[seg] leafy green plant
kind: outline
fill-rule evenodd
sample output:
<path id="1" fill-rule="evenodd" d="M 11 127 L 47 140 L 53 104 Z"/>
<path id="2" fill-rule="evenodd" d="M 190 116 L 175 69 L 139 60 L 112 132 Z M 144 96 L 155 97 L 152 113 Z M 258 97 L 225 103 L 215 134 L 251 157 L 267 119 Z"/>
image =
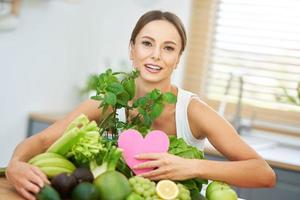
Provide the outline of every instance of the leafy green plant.
<path id="1" fill-rule="evenodd" d="M 113 72 L 110 68 L 107 71 L 98 75 L 91 75 L 88 80 L 86 88 L 83 90 L 86 92 L 94 91 L 96 94 L 90 98 L 100 101 L 99 109 L 102 109 L 101 118 L 99 121 L 100 135 L 106 134 L 106 136 L 111 133 L 113 141 L 117 139 L 119 131 L 131 128 L 138 130 L 145 136 L 151 128 L 153 122 L 162 112 L 166 104 L 176 103 L 176 96 L 169 92 L 163 93 L 159 90 L 155 89 L 145 95 L 145 96 L 135 99 L 135 93 L 136 89 L 135 80 L 139 75 L 139 71 L 133 71 L 128 73 L 124 72 Z M 126 122 L 123 122 L 118 118 L 117 109 L 125 108 L 127 117 Z M 137 110 L 137 115 L 129 115 L 129 110 Z"/>

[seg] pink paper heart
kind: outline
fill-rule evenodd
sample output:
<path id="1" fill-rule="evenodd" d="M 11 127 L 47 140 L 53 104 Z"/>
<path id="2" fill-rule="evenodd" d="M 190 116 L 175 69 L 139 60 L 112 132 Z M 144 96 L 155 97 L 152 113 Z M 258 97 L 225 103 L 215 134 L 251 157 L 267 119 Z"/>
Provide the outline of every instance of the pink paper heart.
<path id="1" fill-rule="evenodd" d="M 160 153 L 167 152 L 169 147 L 169 139 L 167 135 L 162 131 L 156 130 L 151 132 L 147 134 L 145 138 L 137 131 L 132 129 L 130 129 L 123 132 L 119 135 L 118 142 L 118 147 L 122 149 L 123 151 L 123 157 L 128 166 L 132 169 L 135 174 L 139 174 L 153 170 L 152 168 L 142 169 L 133 169 L 134 166 L 141 163 L 148 161 L 149 160 L 141 160 L 135 159 L 135 156 L 142 153 Z"/>

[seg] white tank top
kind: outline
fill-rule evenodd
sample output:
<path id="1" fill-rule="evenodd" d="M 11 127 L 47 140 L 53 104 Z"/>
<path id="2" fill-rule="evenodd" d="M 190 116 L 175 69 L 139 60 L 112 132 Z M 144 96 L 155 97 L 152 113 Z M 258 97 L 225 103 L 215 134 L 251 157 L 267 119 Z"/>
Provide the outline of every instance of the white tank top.
<path id="1" fill-rule="evenodd" d="M 206 139 L 202 139 L 200 140 L 195 138 L 192 133 L 189 125 L 188 116 L 188 106 L 192 98 L 197 98 L 199 97 L 195 94 L 185 90 L 178 88 L 178 90 L 175 117 L 176 123 L 176 132 L 177 138 L 183 138 L 186 143 L 197 148 L 198 149 L 202 151 L 204 150 L 205 140 Z M 125 109 L 123 108 L 117 110 L 118 117 L 121 121 L 125 122 L 126 120 Z"/>
<path id="2" fill-rule="evenodd" d="M 192 133 L 189 125 L 188 116 L 188 106 L 192 98 L 199 98 L 197 95 L 188 91 L 178 88 L 177 100 L 176 107 L 176 126 L 177 138 L 183 138 L 185 142 L 192 146 L 193 146 L 202 151 L 204 150 L 205 140 L 206 139 L 202 139 L 200 140 L 195 138 Z"/>

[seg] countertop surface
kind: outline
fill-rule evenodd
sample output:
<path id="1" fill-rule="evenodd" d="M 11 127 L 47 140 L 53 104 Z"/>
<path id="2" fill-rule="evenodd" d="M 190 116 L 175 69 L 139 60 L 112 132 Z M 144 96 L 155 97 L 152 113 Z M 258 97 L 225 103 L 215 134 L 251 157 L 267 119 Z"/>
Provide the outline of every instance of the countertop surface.
<path id="1" fill-rule="evenodd" d="M 242 140 L 243 139 L 259 154 L 273 167 L 300 172 L 300 147 L 298 146 L 290 145 L 279 142 L 274 140 L 273 141 L 266 139 L 268 138 L 263 138 L 258 135 L 259 136 L 242 136 Z M 205 152 L 207 154 L 213 155 L 222 156 L 208 141 L 206 141 Z M 300 140 L 299 143 L 300 145 Z"/>

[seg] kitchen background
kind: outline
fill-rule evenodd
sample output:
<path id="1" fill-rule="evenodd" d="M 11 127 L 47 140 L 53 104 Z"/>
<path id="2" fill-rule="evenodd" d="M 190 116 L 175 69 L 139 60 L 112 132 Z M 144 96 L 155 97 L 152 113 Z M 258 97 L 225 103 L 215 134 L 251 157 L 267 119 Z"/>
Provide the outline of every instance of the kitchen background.
<path id="1" fill-rule="evenodd" d="M 33 117 L 29 118 L 29 113 L 64 113 L 70 111 L 86 97 L 78 95 L 90 73 L 100 73 L 109 67 L 115 70 L 130 70 L 130 62 L 128 58 L 128 43 L 131 31 L 137 20 L 144 12 L 154 9 L 168 10 L 177 14 L 185 24 L 189 37 L 188 46 L 174 75 L 173 82 L 178 85 L 197 93 L 208 103 L 232 122 L 244 140 L 271 164 L 277 175 L 277 186 L 271 189 L 237 189 L 239 196 L 248 199 L 299 199 L 300 190 L 300 85 L 298 86 L 300 79 L 300 24 L 299 19 L 300 1 L 294 0 L 140 0 L 10 0 L 21 3 L 20 10 L 17 9 L 18 18 L 8 14 L 10 9 L 6 1 L 0 0 L 0 144 L 0 167 L 6 166 L 16 145 L 26 137 L 46 125 L 33 127 Z M 206 155 L 210 159 L 224 159 L 207 143 Z M 284 88 L 291 97 L 286 99 Z"/>

